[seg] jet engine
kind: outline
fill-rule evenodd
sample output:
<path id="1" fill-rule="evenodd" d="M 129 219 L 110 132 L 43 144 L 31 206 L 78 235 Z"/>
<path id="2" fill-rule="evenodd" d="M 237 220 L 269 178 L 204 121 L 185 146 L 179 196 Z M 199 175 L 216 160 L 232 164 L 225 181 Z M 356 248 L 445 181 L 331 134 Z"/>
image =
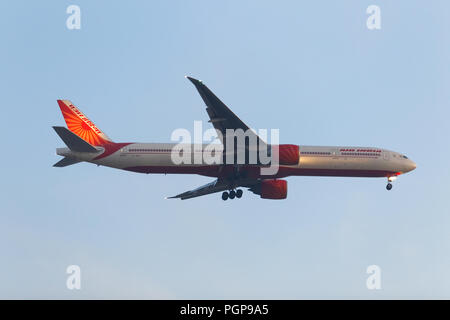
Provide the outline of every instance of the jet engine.
<path id="1" fill-rule="evenodd" d="M 266 199 L 285 199 L 287 196 L 287 180 L 263 180 L 255 186 L 251 187 L 250 190 L 254 193 L 260 195 L 261 198 Z"/>
<path id="2" fill-rule="evenodd" d="M 272 156 L 277 150 L 275 149 L 278 149 L 279 157 L 279 164 L 282 165 L 298 165 L 300 156 L 299 145 L 283 144 L 281 145 L 273 145 L 272 148 Z"/>

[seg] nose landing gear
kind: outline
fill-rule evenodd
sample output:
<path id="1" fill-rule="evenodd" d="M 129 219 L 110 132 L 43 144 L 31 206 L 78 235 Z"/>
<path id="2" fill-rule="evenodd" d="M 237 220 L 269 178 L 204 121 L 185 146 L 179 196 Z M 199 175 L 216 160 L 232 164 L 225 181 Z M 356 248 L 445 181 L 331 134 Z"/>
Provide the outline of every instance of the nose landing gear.
<path id="1" fill-rule="evenodd" d="M 395 176 L 390 176 L 392 177 L 388 177 L 388 184 L 386 185 L 386 189 L 389 190 L 391 190 L 393 186 L 391 182 L 395 181 L 397 177 Z"/>
<path id="2" fill-rule="evenodd" d="M 244 192 L 240 189 L 235 190 L 231 190 L 228 192 L 226 192 L 226 191 L 222 193 L 222 200 L 224 200 L 238 198 L 238 199 L 242 197 L 243 193 Z"/>

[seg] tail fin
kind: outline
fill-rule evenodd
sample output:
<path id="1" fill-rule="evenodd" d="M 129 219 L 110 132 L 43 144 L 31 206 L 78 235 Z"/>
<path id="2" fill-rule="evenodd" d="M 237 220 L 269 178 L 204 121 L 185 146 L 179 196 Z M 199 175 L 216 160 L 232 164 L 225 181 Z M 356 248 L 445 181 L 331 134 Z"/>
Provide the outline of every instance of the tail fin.
<path id="1" fill-rule="evenodd" d="M 54 129 L 70 150 L 77 152 L 100 152 L 96 148 L 75 134 L 64 127 L 60 127 L 54 126 Z"/>
<path id="2" fill-rule="evenodd" d="M 57 100 L 60 108 L 69 130 L 85 141 L 94 146 L 98 146 L 113 142 L 106 134 L 105 134 L 91 121 L 76 107 L 68 100 Z"/>

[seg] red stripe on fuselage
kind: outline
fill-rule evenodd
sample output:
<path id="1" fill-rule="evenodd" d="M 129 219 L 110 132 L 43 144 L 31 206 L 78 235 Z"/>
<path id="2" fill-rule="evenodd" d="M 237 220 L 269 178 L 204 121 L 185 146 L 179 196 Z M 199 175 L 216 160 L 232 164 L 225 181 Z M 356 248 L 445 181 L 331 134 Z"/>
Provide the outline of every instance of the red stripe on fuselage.
<path id="1" fill-rule="evenodd" d="M 289 176 L 324 176 L 347 177 L 387 177 L 397 175 L 397 172 L 381 170 L 371 170 L 349 169 L 337 170 L 339 169 L 310 169 L 294 167 L 280 167 L 277 173 L 271 176 L 265 175 L 261 175 L 261 167 L 253 166 L 241 166 L 240 175 L 249 178 L 281 178 Z M 222 166 L 218 165 L 200 166 L 183 166 L 138 166 L 122 168 L 125 170 L 141 173 L 179 174 L 196 174 L 213 177 L 226 177 L 234 173 L 234 169 L 233 166 Z"/>
<path id="2" fill-rule="evenodd" d="M 116 152 L 120 149 L 128 145 L 133 144 L 131 143 L 107 143 L 100 146 L 106 149 L 105 150 L 101 155 L 100 155 L 93 159 L 94 160 L 96 160 L 104 158 Z"/>

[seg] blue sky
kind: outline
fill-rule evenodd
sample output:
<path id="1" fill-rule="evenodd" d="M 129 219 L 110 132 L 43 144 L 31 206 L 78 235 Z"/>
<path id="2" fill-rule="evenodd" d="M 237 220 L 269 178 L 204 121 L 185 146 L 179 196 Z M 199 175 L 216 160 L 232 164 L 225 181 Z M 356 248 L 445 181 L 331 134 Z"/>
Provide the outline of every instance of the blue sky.
<path id="1" fill-rule="evenodd" d="M 268 298 L 450 298 L 449 171 L 448 160 L 450 63 L 449 1 L 196 1 L 137 1 L 121 2 L 80 0 L 76 1 L 4 1 L 0 3 L 1 69 L 0 73 L 2 124 L 0 247 L 0 298 Z M 419 167 L 396 181 L 391 192 L 385 190 L 386 179 L 288 177 L 288 199 L 283 201 L 262 200 L 247 191 L 242 199 L 224 202 L 216 195 L 185 201 L 163 199 L 212 181 L 207 177 L 175 175 L 141 175 L 83 163 L 62 169 L 51 167 L 59 158 L 53 149 L 64 146 L 50 126 L 65 125 L 55 99 L 69 99 L 115 141 L 168 142 L 174 128 L 192 129 L 194 120 L 208 121 L 203 102 L 184 74 L 202 79 L 241 119 L 254 128 L 280 128 L 280 142 L 308 145 L 349 145 L 382 147 L 407 154 Z M 78 264 L 82 271 L 82 289 L 73 291 L 66 289 L 67 265 Z M 375 264 L 382 269 L 382 290 L 366 289 L 366 267 Z M 73 3 L 81 7 L 81 30 L 66 29 L 66 8 Z M 373 3 L 381 7 L 381 30 L 366 29 L 366 8 Z"/>

